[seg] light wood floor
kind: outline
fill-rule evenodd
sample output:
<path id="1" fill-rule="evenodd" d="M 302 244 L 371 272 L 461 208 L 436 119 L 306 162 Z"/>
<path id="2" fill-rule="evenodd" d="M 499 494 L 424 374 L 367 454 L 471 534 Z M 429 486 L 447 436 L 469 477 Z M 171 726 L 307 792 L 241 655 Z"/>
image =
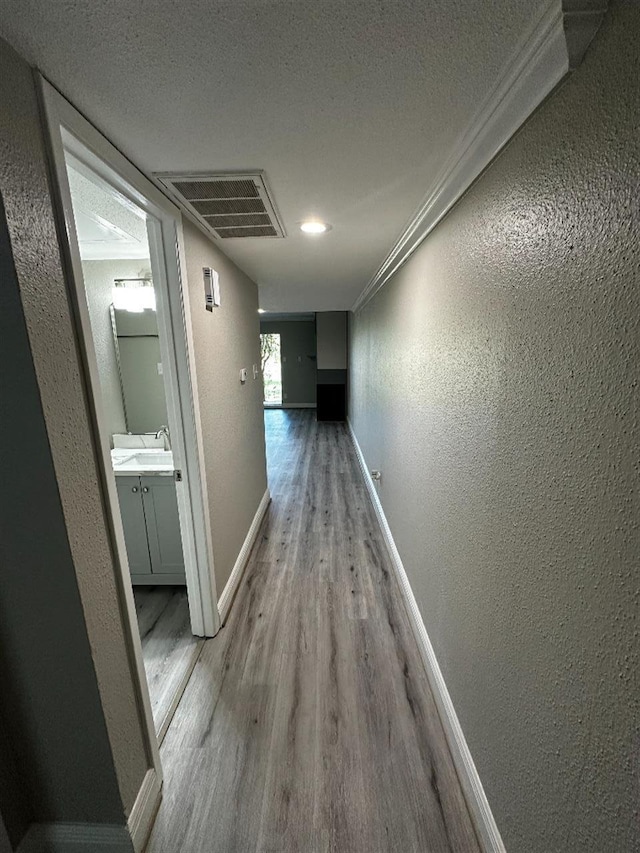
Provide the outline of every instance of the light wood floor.
<path id="1" fill-rule="evenodd" d="M 191 633 L 186 587 L 175 586 L 134 586 L 134 595 L 138 624 L 142 645 L 143 659 L 150 695 L 154 723 L 157 734 L 162 735 L 185 681 L 192 669 L 200 640 Z"/>
<path id="2" fill-rule="evenodd" d="M 479 852 L 478 846 L 417 649 L 345 426 L 315 422 L 314 411 L 266 411 L 270 487 L 273 499 L 228 622 L 216 638 L 206 642 L 161 749 L 165 778 L 164 797 L 147 853 L 280 853 L 378 853 Z"/>

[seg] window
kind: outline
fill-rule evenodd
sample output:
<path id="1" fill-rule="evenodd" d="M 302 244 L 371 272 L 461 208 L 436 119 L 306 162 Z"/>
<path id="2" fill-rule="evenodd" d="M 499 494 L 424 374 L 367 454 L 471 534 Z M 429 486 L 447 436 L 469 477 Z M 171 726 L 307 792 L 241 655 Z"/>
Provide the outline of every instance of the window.
<path id="1" fill-rule="evenodd" d="M 280 334 L 274 333 L 264 333 L 260 335 L 261 347 L 261 365 L 264 387 L 264 404 L 270 406 L 282 406 L 282 378 L 281 355 L 281 343 Z"/>

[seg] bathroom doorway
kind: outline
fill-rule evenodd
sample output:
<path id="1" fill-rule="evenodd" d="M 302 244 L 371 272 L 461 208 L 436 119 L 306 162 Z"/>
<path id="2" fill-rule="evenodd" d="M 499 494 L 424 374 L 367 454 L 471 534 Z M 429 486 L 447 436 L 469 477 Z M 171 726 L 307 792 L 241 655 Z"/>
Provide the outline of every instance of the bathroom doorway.
<path id="1" fill-rule="evenodd" d="M 140 692 L 139 699 L 158 779 L 162 778 L 158 749 L 197 658 L 202 638 L 216 634 L 219 624 L 213 576 L 212 553 L 200 460 L 201 439 L 193 413 L 189 343 L 184 323 L 185 305 L 178 246 L 181 237 L 179 212 L 49 85 L 42 81 L 44 102 L 49 124 L 54 165 L 67 236 L 73 286 L 70 296 L 75 310 L 98 446 L 105 498 L 117 557 L 119 585 Z"/>
<path id="2" fill-rule="evenodd" d="M 103 423 L 115 479 L 145 669 L 156 733 L 162 738 L 198 651 L 199 641 L 191 631 L 185 573 L 185 559 L 179 515 L 169 420 L 160 334 L 145 211 L 128 201 L 66 149 L 65 161 L 92 339 L 98 369 Z"/>

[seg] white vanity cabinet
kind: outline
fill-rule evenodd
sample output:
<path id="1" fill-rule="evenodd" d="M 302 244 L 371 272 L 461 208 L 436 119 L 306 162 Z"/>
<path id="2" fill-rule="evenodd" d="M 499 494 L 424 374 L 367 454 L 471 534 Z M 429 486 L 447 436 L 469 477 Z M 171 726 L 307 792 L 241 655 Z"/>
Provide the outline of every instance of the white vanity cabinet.
<path id="1" fill-rule="evenodd" d="M 116 479 L 120 508 L 131 575 L 133 584 L 185 584 L 185 575 L 183 553 L 179 521 L 175 482 L 172 476 L 150 475 L 119 475 Z"/>

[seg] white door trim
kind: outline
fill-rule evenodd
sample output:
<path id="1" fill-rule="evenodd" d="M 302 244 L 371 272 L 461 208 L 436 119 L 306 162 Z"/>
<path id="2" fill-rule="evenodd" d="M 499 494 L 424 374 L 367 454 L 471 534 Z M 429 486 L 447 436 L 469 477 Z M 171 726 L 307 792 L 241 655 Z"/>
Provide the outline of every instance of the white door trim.
<path id="1" fill-rule="evenodd" d="M 220 627 L 213 567 L 213 554 L 201 450 L 202 440 L 194 397 L 193 345 L 189 337 L 188 298 L 177 247 L 181 238 L 181 222 L 179 210 L 121 154 L 45 79 L 39 76 L 39 88 L 48 128 L 54 190 L 61 202 L 68 243 L 62 247 L 67 256 L 73 284 L 70 294 L 79 332 L 78 342 L 89 380 L 89 402 L 96 439 L 98 467 L 106 499 L 105 503 L 117 566 L 116 580 L 124 616 L 125 638 L 131 661 L 139 711 L 149 758 L 160 786 L 162 781 L 162 771 L 147 685 L 116 487 L 106 436 L 100 434 L 104 421 L 100 395 L 93 390 L 99 388 L 99 376 L 92 336 L 65 162 L 65 148 L 91 168 L 98 176 L 153 217 L 149 231 L 150 252 L 155 283 L 164 370 L 166 378 L 168 418 L 176 467 L 183 471 L 183 482 L 176 484 L 185 559 L 185 565 L 192 629 L 199 636 L 214 636 Z"/>
<path id="2" fill-rule="evenodd" d="M 161 800 L 161 784 L 153 768 L 147 771 L 135 802 L 128 819 L 127 826 L 134 849 L 137 853 L 142 853 L 147 843 Z"/>
<path id="3" fill-rule="evenodd" d="M 41 77 L 40 88 L 47 121 L 52 159 L 53 175 L 55 182 L 54 193 L 61 201 L 68 244 L 60 248 L 67 254 L 74 286 L 68 290 L 79 329 L 78 343 L 88 375 L 90 388 L 88 398 L 96 440 L 98 469 L 106 499 L 105 506 L 117 566 L 116 583 L 124 616 L 123 627 L 127 649 L 129 654 L 139 714 L 148 758 L 161 784 L 162 769 L 145 673 L 132 589 L 120 514 L 111 510 L 117 505 L 117 494 L 114 474 L 106 445 L 100 434 L 100 424 L 104 422 L 100 396 L 91 392 L 91 388 L 99 388 L 99 378 L 94 347 L 85 345 L 92 338 L 82 270 L 74 223 L 70 191 L 66 172 L 62 134 L 63 128 L 74 124 L 76 116 L 68 114 L 70 105 Z"/>
<path id="4" fill-rule="evenodd" d="M 183 471 L 183 482 L 178 487 L 181 524 L 184 528 L 186 568 L 193 632 L 200 636 L 214 636 L 219 628 L 211 535 L 202 451 L 203 443 L 197 406 L 193 344 L 189 319 L 189 302 L 183 258 L 184 252 L 180 211 L 55 89 L 43 78 L 39 78 L 53 146 L 54 164 L 67 220 L 70 202 L 63 151 L 65 147 L 117 190 L 155 218 L 148 229 L 151 259 L 156 279 L 158 322 L 164 333 L 160 336 L 168 397 L 167 402 L 174 455 L 176 466 Z M 81 269 L 75 269 L 79 262 L 72 219 L 66 222 L 72 256 L 74 279 L 81 282 Z M 74 150 L 75 141 L 80 142 L 81 150 Z M 112 479 L 111 465 L 108 459 L 108 473 Z"/>
<path id="5" fill-rule="evenodd" d="M 181 216 L 177 211 L 165 220 L 159 218 L 149 223 L 148 236 L 156 288 L 158 324 L 165 331 L 160 336 L 161 353 L 166 382 L 168 416 L 175 466 L 182 471 L 182 482 L 176 484 L 185 562 L 185 570 L 192 631 L 197 636 L 214 636 L 220 628 L 213 562 L 213 553 L 199 416 L 196 418 L 196 396 L 192 338 L 190 332 L 188 290 L 182 268 L 184 250 L 181 244 Z"/>

